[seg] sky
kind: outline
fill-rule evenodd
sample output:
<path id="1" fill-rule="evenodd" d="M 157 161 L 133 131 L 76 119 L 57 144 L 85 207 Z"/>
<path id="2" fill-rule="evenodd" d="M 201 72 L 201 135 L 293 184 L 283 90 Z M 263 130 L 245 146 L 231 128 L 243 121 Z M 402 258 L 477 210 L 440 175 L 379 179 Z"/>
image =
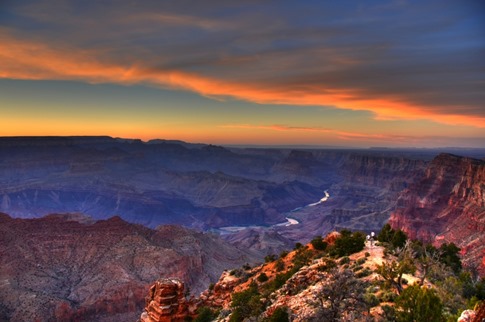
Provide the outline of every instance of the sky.
<path id="1" fill-rule="evenodd" d="M 481 1 L 462 0 L 418 1 L 265 1 L 105 0 L 93 1 L 71 0 L 0 0 L 0 136 L 99 135 L 147 140 L 158 138 L 227 145 L 294 145 L 368 147 L 485 147 L 485 4 Z"/>

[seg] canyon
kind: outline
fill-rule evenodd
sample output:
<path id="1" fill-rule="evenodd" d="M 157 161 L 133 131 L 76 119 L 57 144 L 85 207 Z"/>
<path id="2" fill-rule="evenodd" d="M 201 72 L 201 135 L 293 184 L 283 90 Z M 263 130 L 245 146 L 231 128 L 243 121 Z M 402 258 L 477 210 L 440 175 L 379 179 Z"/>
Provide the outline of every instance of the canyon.
<path id="1" fill-rule="evenodd" d="M 131 321 L 141 312 L 148 287 L 160 277 L 180 279 L 195 294 L 206 288 L 209 283 L 217 279 L 224 269 L 256 261 L 255 257 L 230 245 L 212 234 L 197 232 L 178 226 L 162 226 L 152 229 L 127 222 L 118 217 L 97 221 L 83 215 L 51 215 L 36 219 L 16 219 L 0 213 L 0 321 L 65 321 L 69 320 L 84 321 Z"/>
<path id="2" fill-rule="evenodd" d="M 149 288 L 158 278 L 177 278 L 184 282 L 190 292 L 195 295 L 217 280 L 222 272 L 292 248 L 296 242 L 306 243 L 315 236 L 324 236 L 334 230 L 349 229 L 377 233 L 389 219 L 394 228 L 401 228 L 412 237 L 435 243 L 454 242 L 461 248 L 464 265 L 484 271 L 484 199 L 485 179 L 483 163 L 484 150 L 449 149 L 466 157 L 423 149 L 346 149 L 236 148 L 162 140 L 143 141 L 105 137 L 74 137 L 16 138 L 0 138 L 0 211 L 4 213 L 0 215 L 0 318 L 12 321 L 62 319 L 110 321 L 134 321 L 139 315 Z"/>
<path id="3" fill-rule="evenodd" d="M 397 201 L 397 208 L 392 212 L 389 222 L 392 227 L 401 229 L 414 239 L 418 239 L 438 245 L 445 243 L 454 243 L 461 248 L 463 261 L 466 266 L 476 269 L 485 276 L 485 161 L 448 154 L 439 154 L 428 166 L 424 175 L 402 192 Z"/>

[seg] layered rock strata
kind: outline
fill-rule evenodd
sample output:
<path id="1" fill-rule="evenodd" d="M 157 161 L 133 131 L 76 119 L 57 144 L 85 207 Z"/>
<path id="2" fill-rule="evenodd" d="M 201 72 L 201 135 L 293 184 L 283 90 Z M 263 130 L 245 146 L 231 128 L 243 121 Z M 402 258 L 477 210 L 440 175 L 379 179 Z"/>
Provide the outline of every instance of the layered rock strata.
<path id="1" fill-rule="evenodd" d="M 406 232 L 410 238 L 419 239 L 437 244 L 453 242 L 462 249 L 464 264 L 468 266 L 477 266 L 483 275 L 485 271 L 485 161 L 457 156 L 449 154 L 441 154 L 430 163 L 424 176 L 401 193 L 397 203 L 397 208 L 392 214 L 389 222 L 393 228 L 399 228 Z"/>
<path id="2" fill-rule="evenodd" d="M 186 321 L 189 316 L 193 316 L 195 314 L 196 304 L 185 299 L 185 288 L 183 282 L 177 279 L 164 279 L 166 278 L 157 280 L 150 288 L 149 294 L 146 298 L 145 310 L 142 314 L 139 321 L 142 322 L 181 322 Z"/>

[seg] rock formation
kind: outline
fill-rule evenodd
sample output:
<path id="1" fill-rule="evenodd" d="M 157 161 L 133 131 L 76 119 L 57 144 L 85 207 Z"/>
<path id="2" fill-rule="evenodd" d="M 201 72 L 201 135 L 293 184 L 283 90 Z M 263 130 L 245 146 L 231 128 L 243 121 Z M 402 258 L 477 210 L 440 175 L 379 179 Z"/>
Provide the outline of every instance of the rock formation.
<path id="1" fill-rule="evenodd" d="M 128 223 L 117 217 L 106 220 L 96 221 L 81 215 L 52 215 L 37 219 L 15 219 L 0 213 L 0 318 L 10 321 L 49 321 L 53 320 L 100 321 L 107 317 L 121 321 L 134 321 L 144 304 L 144 299 L 152 282 L 160 277 L 175 277 L 184 281 L 194 293 L 206 288 L 209 283 L 217 280 L 223 270 L 254 261 L 251 257 L 213 235 L 197 232 L 177 226 L 162 226 L 154 230 L 138 225 Z"/>
<path id="2" fill-rule="evenodd" d="M 392 214 L 389 222 L 393 228 L 399 228 L 406 232 L 410 238 L 419 239 L 437 244 L 453 242 L 462 249 L 464 264 L 470 266 L 479 266 L 481 273 L 485 275 L 485 161 L 457 156 L 449 154 L 441 154 L 430 163 L 424 176 L 401 193 L 397 203 L 397 208 Z"/>
<path id="3" fill-rule="evenodd" d="M 146 298 L 145 310 L 140 317 L 140 322 L 181 322 L 186 321 L 188 316 L 193 316 L 195 312 L 196 304 L 186 300 L 184 291 L 185 291 L 184 283 L 177 279 L 168 279 L 164 278 L 157 281 L 150 287 L 149 294 Z"/>

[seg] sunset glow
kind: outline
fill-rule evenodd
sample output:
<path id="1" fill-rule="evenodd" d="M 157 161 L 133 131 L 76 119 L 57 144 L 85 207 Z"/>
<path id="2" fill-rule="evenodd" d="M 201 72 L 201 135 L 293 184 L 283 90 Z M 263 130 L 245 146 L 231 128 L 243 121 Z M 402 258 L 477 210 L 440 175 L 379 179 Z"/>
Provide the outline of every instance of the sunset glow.
<path id="1" fill-rule="evenodd" d="M 54 8 L 54 1 L 4 5 L 1 12 L 5 18 L 0 28 L 0 136 L 34 135 L 105 135 L 147 139 L 162 138 L 221 144 L 299 144 L 361 146 L 485 146 L 484 63 L 479 56 L 485 47 L 482 26 L 483 11 L 476 11 L 472 2 L 438 4 L 431 1 L 420 4 L 383 4 L 349 7 L 311 2 L 302 6 L 270 4 L 249 6 L 225 4 L 225 13 L 216 3 L 187 10 L 190 6 L 170 6 L 148 2 L 142 5 L 112 2 L 113 9 L 102 14 L 95 4 L 84 5 L 75 16 L 74 1 Z M 416 18 L 429 17 L 417 29 Z"/>

